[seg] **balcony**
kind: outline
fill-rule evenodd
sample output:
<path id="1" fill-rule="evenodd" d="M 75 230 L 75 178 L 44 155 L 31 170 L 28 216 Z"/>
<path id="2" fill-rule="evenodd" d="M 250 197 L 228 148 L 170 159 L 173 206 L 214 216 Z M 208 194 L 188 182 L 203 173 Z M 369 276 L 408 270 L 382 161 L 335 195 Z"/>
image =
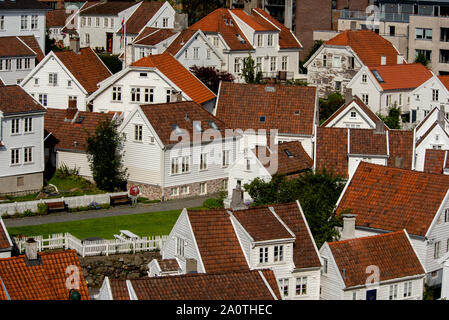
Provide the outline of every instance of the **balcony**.
<path id="1" fill-rule="evenodd" d="M 274 71 L 272 72 L 262 72 L 262 74 L 263 78 L 268 79 L 276 79 L 281 81 L 290 80 L 294 80 L 294 72 L 282 71 Z"/>

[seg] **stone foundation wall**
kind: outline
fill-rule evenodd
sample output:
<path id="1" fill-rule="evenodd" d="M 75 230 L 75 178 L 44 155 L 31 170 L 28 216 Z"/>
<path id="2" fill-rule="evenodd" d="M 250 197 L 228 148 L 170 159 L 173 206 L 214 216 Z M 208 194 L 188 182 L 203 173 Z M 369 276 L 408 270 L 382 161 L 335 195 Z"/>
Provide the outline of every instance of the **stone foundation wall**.
<path id="1" fill-rule="evenodd" d="M 5 194 L 17 196 L 37 192 L 43 187 L 43 171 L 38 173 L 27 174 L 21 175 L 10 176 L 4 177 L 0 177 L 0 195 Z"/>

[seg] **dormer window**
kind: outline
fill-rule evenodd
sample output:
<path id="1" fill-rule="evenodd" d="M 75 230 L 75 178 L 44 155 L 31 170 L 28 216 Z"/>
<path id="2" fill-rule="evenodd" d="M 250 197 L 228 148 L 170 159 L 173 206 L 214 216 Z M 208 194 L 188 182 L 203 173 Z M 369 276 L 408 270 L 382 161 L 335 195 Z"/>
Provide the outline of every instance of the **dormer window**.
<path id="1" fill-rule="evenodd" d="M 282 245 L 277 245 L 275 246 L 274 247 L 274 262 L 280 262 L 284 261 L 284 252 L 283 250 L 284 246 Z"/>
<path id="2" fill-rule="evenodd" d="M 260 247 L 259 250 L 259 263 L 268 263 L 268 247 Z"/>
<path id="3" fill-rule="evenodd" d="M 362 76 L 362 83 L 367 83 L 367 76 L 368 75 L 364 74 Z"/>
<path id="4" fill-rule="evenodd" d="M 183 258 L 184 256 L 184 248 L 185 244 L 184 239 L 180 238 L 181 237 L 176 237 L 176 255 Z"/>
<path id="5" fill-rule="evenodd" d="M 270 47 L 273 46 L 273 34 L 269 34 L 268 37 L 267 45 Z"/>
<path id="6" fill-rule="evenodd" d="M 356 118 L 356 114 L 357 116 L 356 111 L 351 111 L 350 116 L 352 118 Z"/>

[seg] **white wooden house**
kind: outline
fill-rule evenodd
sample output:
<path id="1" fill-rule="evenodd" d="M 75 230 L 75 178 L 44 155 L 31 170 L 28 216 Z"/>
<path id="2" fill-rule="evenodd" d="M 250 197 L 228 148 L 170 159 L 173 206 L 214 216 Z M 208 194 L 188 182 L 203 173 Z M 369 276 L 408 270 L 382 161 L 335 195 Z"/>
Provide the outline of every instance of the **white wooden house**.
<path id="1" fill-rule="evenodd" d="M 449 177 L 442 174 L 435 174 L 388 167 L 361 162 L 354 174 L 349 180 L 337 203 L 337 214 L 347 210 L 356 215 L 355 230 L 354 237 L 361 237 L 406 229 L 426 272 L 426 283 L 431 286 L 441 286 L 442 266 L 438 261 L 447 250 L 447 246 L 449 242 Z"/>
<path id="2" fill-rule="evenodd" d="M 263 146 L 275 144 L 282 142 L 295 141 L 301 142 L 302 146 L 309 156 L 313 158 L 314 143 L 316 128 L 318 121 L 318 100 L 317 92 L 315 87 L 261 84 L 245 84 L 226 82 L 221 82 L 217 98 L 216 106 L 212 112 L 219 118 L 229 125 L 233 130 L 240 130 L 244 138 L 241 145 L 242 152 L 245 148 L 252 149 L 257 146 Z"/>
<path id="3" fill-rule="evenodd" d="M 128 168 L 129 175 L 128 184 L 139 186 L 142 195 L 151 199 L 173 199 L 218 192 L 226 189 L 228 176 L 226 170 L 229 165 L 234 162 L 238 152 L 240 136 L 229 131 L 229 127 L 193 101 L 182 101 L 173 103 L 151 104 L 136 106 L 123 121 L 119 130 L 127 136 L 124 149 L 124 166 Z"/>
<path id="4" fill-rule="evenodd" d="M 24 91 L 23 89 L 16 85 L 0 87 L 0 194 L 30 193 L 39 191 L 43 185 L 44 157 L 44 136 L 43 138 L 45 108 Z"/>
<path id="5" fill-rule="evenodd" d="M 196 272 L 201 273 L 228 273 L 238 271 L 269 269 L 273 270 L 283 299 L 310 300 L 319 300 L 320 274 L 321 264 L 318 251 L 301 208 L 299 202 L 293 203 L 259 207 L 239 211 L 225 210 L 197 211 L 183 210 L 172 230 L 166 243 L 161 251 L 162 259 L 172 259 L 177 258 L 184 274 L 190 265 L 186 261 L 196 261 Z"/>
<path id="6" fill-rule="evenodd" d="M 219 8 L 188 28 L 192 30 L 201 30 L 207 37 L 210 44 L 223 54 L 225 63 L 221 69 L 230 73 L 239 81 L 243 81 L 240 73 L 243 66 L 243 61 L 251 54 L 263 76 L 269 78 L 297 79 L 299 75 L 299 52 L 303 47 L 292 32 L 262 9 L 253 9 L 249 12 L 239 9 L 231 9 Z"/>
<path id="7" fill-rule="evenodd" d="M 348 84 L 351 80 L 362 67 L 366 67 L 385 65 L 393 65 L 405 63 L 405 59 L 400 54 L 398 50 L 387 40 L 373 31 L 367 30 L 347 30 L 341 32 L 333 38 L 325 42 L 312 56 L 304 65 L 307 70 L 307 82 L 311 85 L 317 86 L 320 97 L 326 97 L 331 93 L 336 91 L 344 93 Z"/>
<path id="8" fill-rule="evenodd" d="M 193 101 L 209 109 L 215 104 L 215 94 L 208 88 L 170 54 L 167 53 L 156 55 L 150 55 L 138 60 L 131 65 L 99 83 L 99 89 L 89 96 L 88 100 L 93 106 L 93 111 L 97 112 L 118 111 L 128 115 L 138 104 L 163 103 L 177 101 Z"/>
<path id="9" fill-rule="evenodd" d="M 4 223 L 2 218 L 0 216 L 0 259 L 3 258 L 7 258 L 11 257 L 11 253 L 13 246 L 13 244 L 10 237 L 8 232 L 7 231 Z"/>
<path id="10" fill-rule="evenodd" d="M 346 86 L 350 89 L 353 95 L 357 95 L 373 112 L 387 115 L 391 107 L 399 107 L 402 115 L 406 115 L 415 122 L 420 120 L 412 109 L 417 107 L 417 103 L 413 103 L 415 90 L 423 90 L 428 81 L 437 79 L 431 71 L 419 63 L 412 64 L 383 65 L 375 66 L 363 66 Z M 421 109 L 429 109 L 431 104 L 423 106 L 422 102 L 418 102 Z M 439 97 L 438 93 L 434 91 L 434 98 L 438 101 Z M 432 95 L 432 89 L 425 90 L 431 92 L 425 95 L 427 100 L 429 94 Z M 413 77 L 409 76 L 413 73 Z"/>
<path id="11" fill-rule="evenodd" d="M 324 243 L 320 250 L 323 266 L 321 278 L 321 298 L 325 300 L 422 300 L 425 271 L 406 231 L 404 230 L 385 234 Z"/>
<path id="12" fill-rule="evenodd" d="M 79 48 L 79 42 L 75 40 L 72 42 L 74 50 L 54 52 L 50 52 L 26 77 L 21 83 L 22 88 L 36 99 L 45 107 L 67 109 L 69 105 L 69 100 L 76 100 L 76 105 L 79 110 L 84 111 L 92 111 L 87 105 L 87 97 L 97 89 L 97 83 L 111 76 L 111 73 L 101 60 L 91 48 Z"/>

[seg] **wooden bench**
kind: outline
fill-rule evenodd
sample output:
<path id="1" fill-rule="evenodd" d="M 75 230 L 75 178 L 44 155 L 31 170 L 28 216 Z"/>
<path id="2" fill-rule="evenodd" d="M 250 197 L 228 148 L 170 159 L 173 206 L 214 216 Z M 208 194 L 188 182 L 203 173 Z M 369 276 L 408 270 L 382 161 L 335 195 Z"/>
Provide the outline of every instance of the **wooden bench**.
<path id="1" fill-rule="evenodd" d="M 111 196 L 110 199 L 110 204 L 112 205 L 123 204 L 127 204 L 131 203 L 131 199 L 126 194 L 124 195 Z"/>
<path id="2" fill-rule="evenodd" d="M 64 201 L 61 201 L 57 202 L 45 202 L 45 203 L 47 207 L 49 212 L 52 211 L 54 211 L 65 210 L 66 206 Z"/>

